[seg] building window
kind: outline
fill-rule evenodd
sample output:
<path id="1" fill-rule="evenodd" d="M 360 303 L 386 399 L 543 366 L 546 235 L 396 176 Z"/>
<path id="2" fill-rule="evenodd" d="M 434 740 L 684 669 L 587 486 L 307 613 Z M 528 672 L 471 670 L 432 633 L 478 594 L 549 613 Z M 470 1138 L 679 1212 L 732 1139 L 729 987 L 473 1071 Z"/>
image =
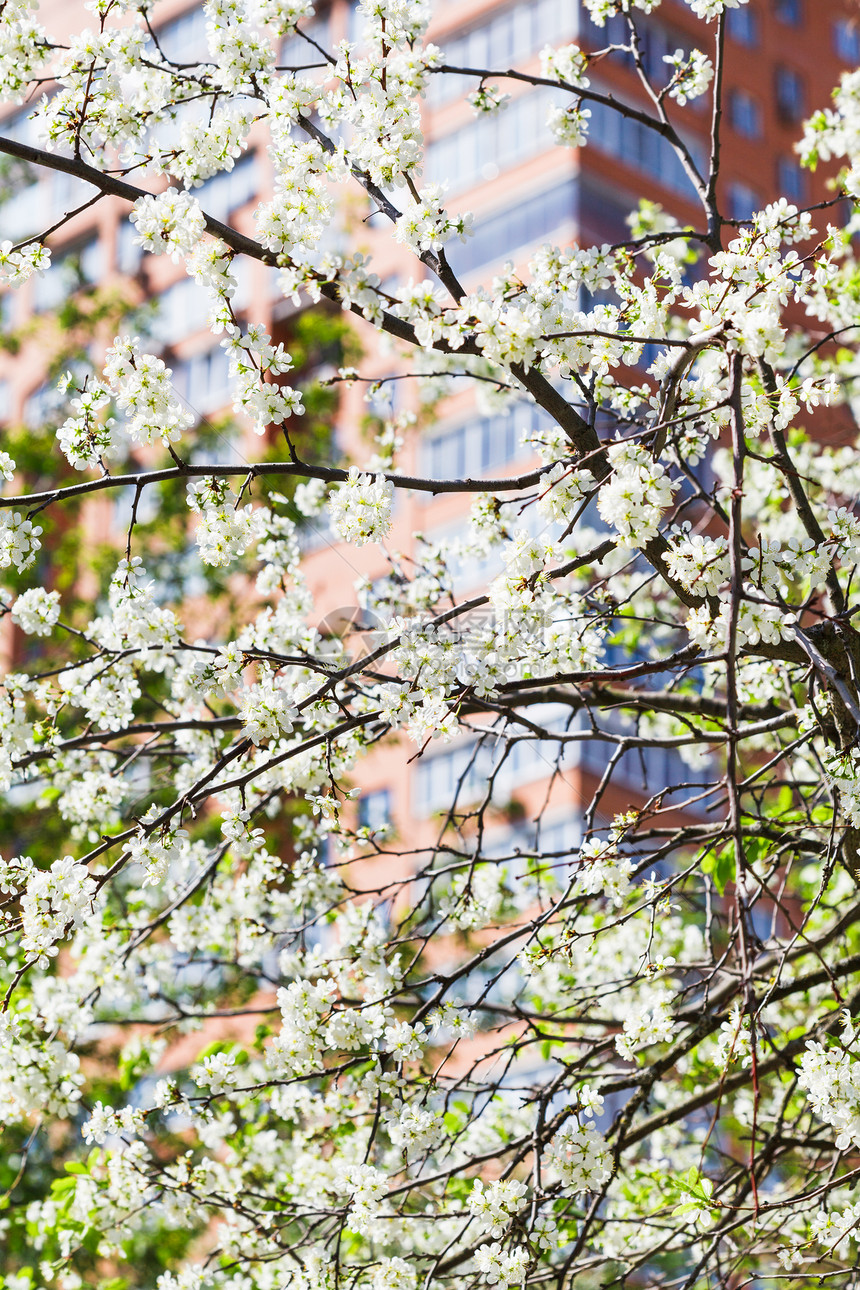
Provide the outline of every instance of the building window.
<path id="1" fill-rule="evenodd" d="M 447 248 L 449 262 L 457 275 L 465 275 L 487 265 L 506 258 L 517 258 L 513 253 L 533 242 L 548 236 L 575 217 L 576 180 L 570 179 L 477 222 L 474 234 L 465 244 L 455 243 Z"/>
<path id="2" fill-rule="evenodd" d="M 860 21 L 843 17 L 835 20 L 833 30 L 835 51 L 840 59 L 849 64 L 855 66 L 860 63 Z"/>
<path id="3" fill-rule="evenodd" d="M 0 422 L 6 423 L 10 419 L 12 405 L 11 390 L 8 380 L 0 380 Z"/>
<path id="4" fill-rule="evenodd" d="M 137 273 L 142 259 L 143 251 L 141 244 L 137 239 L 137 229 L 128 219 L 122 219 L 116 229 L 116 266 L 121 273 L 132 275 Z"/>
<path id="5" fill-rule="evenodd" d="M 637 208 L 638 198 L 611 186 L 588 174 L 582 174 L 578 179 L 577 228 L 580 245 L 627 242 L 631 236 L 629 221 L 631 211 Z"/>
<path id="6" fill-rule="evenodd" d="M 618 745 L 598 737 L 563 743 L 557 736 L 589 729 L 581 715 L 572 720 L 570 712 L 558 705 L 541 705 L 533 717 L 549 737 L 542 739 L 523 739 L 509 746 L 503 740 L 462 742 L 440 753 L 423 755 L 415 764 L 412 794 L 413 813 L 422 818 L 440 810 L 459 809 L 487 798 L 491 778 L 493 801 L 503 802 L 522 785 L 549 777 L 555 766 L 569 767 L 577 765 L 599 776 Z M 626 751 L 616 764 L 613 780 L 649 794 L 665 789 L 666 784 L 703 784 L 714 778 L 713 760 L 704 748 L 691 766 L 675 749 L 639 748 Z M 631 729 L 620 720 L 609 723 L 614 733 L 629 733 Z M 541 833 L 541 848 L 553 849 L 548 837 Z M 565 848 L 570 841 L 560 832 L 556 844 Z"/>
<path id="7" fill-rule="evenodd" d="M 691 47 L 689 37 L 677 29 L 668 27 L 651 19 L 647 24 L 637 25 L 640 59 L 647 76 L 653 81 L 665 80 L 667 70 L 663 58 L 680 49 L 688 56 Z M 627 16 L 621 12 L 607 16 L 603 28 L 599 28 L 587 18 L 585 30 L 590 47 L 606 48 L 612 46 L 624 48 L 616 48 L 612 56 L 630 69 L 635 69 L 636 63 L 630 45 L 630 28 Z"/>
<path id="8" fill-rule="evenodd" d="M 690 43 L 688 38 L 660 25 L 652 24 L 639 28 L 640 54 L 642 64 L 647 76 L 652 80 L 665 79 L 667 74 L 665 58 L 672 55 L 680 48 L 686 57 L 690 53 Z M 625 41 L 629 41 L 629 32 Z"/>
<path id="9" fill-rule="evenodd" d="M 756 139 L 760 138 L 762 133 L 762 113 L 758 101 L 750 94 L 742 89 L 734 89 L 730 91 L 728 102 L 729 110 L 729 117 L 732 127 L 741 135 L 747 138 Z"/>
<path id="10" fill-rule="evenodd" d="M 69 248 L 55 258 L 44 273 L 34 278 L 33 283 L 32 306 L 35 312 L 46 312 L 57 308 L 76 291 L 83 287 L 95 284 L 102 274 L 102 245 L 97 236 L 73 248 Z"/>
<path id="11" fill-rule="evenodd" d="M 729 37 L 738 43 L 752 48 L 759 44 L 759 21 L 757 13 L 748 5 L 741 8 L 726 10 L 726 17 L 727 22 L 726 29 Z"/>
<path id="12" fill-rule="evenodd" d="M 759 194 L 744 182 L 733 182 L 729 185 L 728 196 L 729 219 L 744 221 L 749 220 L 753 213 L 761 208 L 762 203 Z"/>
<path id="13" fill-rule="evenodd" d="M 805 96 L 802 78 L 795 70 L 787 67 L 778 67 L 776 71 L 775 84 L 777 110 L 782 120 L 793 123 L 799 121 L 805 114 Z"/>
<path id="14" fill-rule="evenodd" d="M 429 183 L 446 182 L 450 193 L 473 187 L 530 157 L 549 150 L 556 146 L 546 124 L 549 107 L 557 105 L 567 106 L 570 97 L 562 91 L 540 89 L 520 95 L 501 113 L 483 116 L 430 142 L 427 147 L 425 173 Z M 486 172 L 488 164 L 492 166 L 492 172 Z"/>
<path id="15" fill-rule="evenodd" d="M 61 420 L 60 411 L 63 405 L 63 396 L 58 390 L 55 382 L 44 382 L 31 392 L 24 401 L 23 412 L 23 420 L 28 427 L 33 428 L 42 427 L 47 423 Z"/>
<path id="16" fill-rule="evenodd" d="M 9 331 L 14 326 L 17 310 L 17 297 L 15 291 L 9 291 L 0 295 L 0 327 L 4 331 Z"/>
<path id="17" fill-rule="evenodd" d="M 792 26 L 799 26 L 802 21 L 802 0 L 774 0 L 774 14 L 779 21 Z"/>
<path id="18" fill-rule="evenodd" d="M 716 777 L 712 758 L 703 745 L 696 759 L 684 760 L 676 749 L 653 746 L 629 749 L 620 756 L 614 767 L 612 781 L 616 785 L 627 784 L 634 790 L 647 796 L 662 791 L 667 791 L 667 796 L 678 793 L 679 789 L 666 789 L 666 785 L 703 784 Z M 586 739 L 580 744 L 579 765 L 597 776 L 602 774 L 613 752 L 617 751 L 617 745 L 600 739 Z M 622 723 L 609 722 L 611 729 L 614 725 L 619 733 L 626 733 Z M 702 809 L 701 805 L 688 807 L 696 813 Z"/>
<path id="19" fill-rule="evenodd" d="M 606 16 L 603 27 L 599 29 L 590 16 L 586 18 L 584 31 L 589 47 L 606 48 L 613 46 L 620 47 L 614 51 L 613 56 L 630 68 L 635 68 L 635 62 L 630 45 L 630 30 L 627 17 L 622 13 L 614 13 Z"/>
<path id="20" fill-rule="evenodd" d="M 172 21 L 163 26 L 155 33 L 159 47 L 165 59 L 177 63 L 194 63 L 207 60 L 210 56 L 206 32 L 206 13 L 201 6 L 196 6 Z"/>
<path id="21" fill-rule="evenodd" d="M 668 141 L 638 121 L 622 116 L 619 112 L 600 103 L 592 103 L 590 107 L 589 140 L 595 147 L 644 174 L 664 187 L 689 197 L 693 197 L 693 185 L 680 159 Z M 685 141 L 699 171 L 703 173 L 706 160 L 705 150 L 697 140 L 687 137 Z"/>
<path id="22" fill-rule="evenodd" d="M 557 43 L 576 34 L 575 6 L 571 6 L 568 0 L 528 0 L 492 16 L 487 22 L 466 32 L 439 38 L 446 64 L 457 66 L 502 69 L 522 62 L 547 44 Z M 435 107 L 459 97 L 474 88 L 474 82 L 465 77 L 444 74 L 431 77 L 427 92 L 427 103 Z"/>
<path id="23" fill-rule="evenodd" d="M 279 62 L 284 67 L 294 69 L 300 68 L 305 69 L 305 74 L 313 77 L 314 72 L 325 71 L 327 67 L 325 60 L 320 52 L 309 40 L 314 41 L 325 49 L 329 48 L 330 38 L 328 15 L 316 16 L 285 39 L 280 49 Z"/>
<path id="24" fill-rule="evenodd" d="M 231 170 L 222 170 L 204 182 L 195 194 L 206 213 L 224 222 L 231 213 L 256 196 L 258 192 L 258 179 L 254 153 L 246 153 L 236 163 Z"/>
<path id="25" fill-rule="evenodd" d="M 385 788 L 361 794 L 358 804 L 358 825 L 362 828 L 366 828 L 372 832 L 376 832 L 384 828 L 391 823 L 391 797 L 389 789 Z"/>
<path id="26" fill-rule="evenodd" d="M 453 552 L 446 560 L 451 589 L 458 594 L 484 587 L 505 569 L 504 545 L 497 544 L 487 553 L 475 545 L 467 514 L 464 519 L 430 530 L 422 541 L 431 554 L 442 546 Z M 550 541 L 560 541 L 565 525 L 561 520 L 548 523 L 536 508 L 530 507 L 522 514 L 518 514 L 516 504 L 503 504 L 500 511 L 500 520 L 510 533 L 524 531 L 534 538 L 542 537 Z M 597 523 L 590 525 L 599 530 L 603 522 L 596 513 Z M 423 545 L 419 553 L 419 560 L 425 558 Z M 588 513 L 586 523 L 592 518 Z"/>
<path id="27" fill-rule="evenodd" d="M 538 705 L 530 715 L 539 726 L 549 733 L 546 739 L 523 738 L 511 744 L 494 738 L 460 742 L 444 751 L 423 756 L 415 763 L 412 787 L 412 809 L 417 816 L 426 817 L 440 810 L 461 809 L 468 804 L 484 800 L 490 792 L 491 778 L 493 801 L 502 802 L 510 798 L 511 793 L 525 784 L 549 777 L 556 765 L 562 767 L 575 765 L 579 758 L 579 743 L 561 742 L 552 733 L 563 734 L 571 728 L 570 712 L 561 705 Z"/>
<path id="28" fill-rule="evenodd" d="M 225 350 L 218 344 L 209 349 L 174 363 L 172 383 L 176 391 L 189 406 L 190 410 L 200 416 L 223 409 L 231 403 L 232 393 L 229 376 L 229 358 Z"/>
<path id="29" fill-rule="evenodd" d="M 208 295 L 202 285 L 192 278 L 183 278 L 164 291 L 157 299 L 158 314 L 152 329 L 152 340 L 157 345 L 170 346 L 207 326 L 209 307 Z"/>
<path id="30" fill-rule="evenodd" d="M 552 424 L 548 415 L 536 405 L 518 402 L 499 412 L 473 419 L 457 425 L 435 429 L 423 439 L 420 451 L 421 471 L 433 479 L 481 477 L 490 471 L 502 469 L 517 459 L 531 456 L 534 450 L 525 440 L 542 428 L 547 428 Z"/>
<path id="31" fill-rule="evenodd" d="M 394 416 L 399 407 L 402 383 L 395 378 L 394 374 L 388 373 L 366 388 L 365 400 L 370 416 L 384 422 Z"/>
<path id="32" fill-rule="evenodd" d="M 67 213 L 95 194 L 95 188 L 85 181 L 59 171 L 39 172 L 40 168 L 6 157 L 0 203 L 3 237 L 15 243 L 21 241 L 49 225 L 57 222 Z M 3 136 L 37 147 L 43 146 L 38 122 L 24 112 L 6 119 L 3 124 Z"/>
<path id="33" fill-rule="evenodd" d="M 138 496 L 136 485 L 131 485 L 118 489 L 113 494 L 113 522 L 114 532 L 127 533 L 131 523 L 132 513 L 136 513 L 136 522 L 144 525 L 152 522 L 158 513 L 158 503 L 152 489 L 144 488 Z M 135 512 L 135 500 L 137 496 L 137 504 Z"/>
<path id="34" fill-rule="evenodd" d="M 808 186 L 808 180 L 807 173 L 793 157 L 780 157 L 777 161 L 777 181 L 779 194 L 798 206 L 804 205 L 807 200 Z"/>

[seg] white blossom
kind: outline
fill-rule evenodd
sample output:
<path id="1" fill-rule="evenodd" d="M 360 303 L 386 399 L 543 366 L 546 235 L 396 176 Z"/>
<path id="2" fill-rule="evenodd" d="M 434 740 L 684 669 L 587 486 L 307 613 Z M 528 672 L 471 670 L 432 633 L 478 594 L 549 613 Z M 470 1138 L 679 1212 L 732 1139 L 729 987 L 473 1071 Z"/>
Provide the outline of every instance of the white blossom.
<path id="1" fill-rule="evenodd" d="M 145 195 L 134 204 L 130 217 L 137 230 L 136 241 L 153 254 L 170 254 L 174 262 L 193 251 L 205 232 L 205 221 L 199 202 L 189 193 L 170 188 L 157 196 Z"/>
<path id="2" fill-rule="evenodd" d="M 657 534 L 661 517 L 672 501 L 672 496 L 679 483 L 670 479 L 664 467 L 652 459 L 645 449 L 634 443 L 620 442 L 611 445 L 607 451 L 613 474 L 598 492 L 598 508 L 603 519 L 615 529 L 626 546 L 642 546 Z"/>
<path id="3" fill-rule="evenodd" d="M 91 912 L 97 885 L 85 866 L 76 862 L 71 855 L 54 862 L 48 871 L 32 870 L 21 900 L 22 933 L 21 944 L 26 953 L 40 958 L 57 955 L 57 943 L 67 935 L 70 929 L 80 926 L 87 914 Z"/>
<path id="4" fill-rule="evenodd" d="M 358 467 L 351 467 L 347 481 L 337 486 L 330 495 L 329 506 L 333 528 L 341 539 L 357 545 L 364 545 L 369 542 L 382 542 L 388 535 L 391 525 L 391 513 L 394 494 L 394 485 L 383 477 L 360 473 Z"/>
<path id="5" fill-rule="evenodd" d="M 115 396 L 118 407 L 127 413 L 125 428 L 132 441 L 148 444 L 160 438 L 163 443 L 175 442 L 194 422 L 194 415 L 183 408 L 173 390 L 170 371 L 161 359 L 141 351 L 139 339 L 118 339 L 107 353 L 104 371 L 106 382 Z"/>
<path id="6" fill-rule="evenodd" d="M 498 1241 L 480 1246 L 475 1252 L 475 1263 L 489 1285 L 506 1286 L 521 1283 L 528 1261 L 528 1253 L 522 1248 L 505 1251 Z"/>
<path id="7" fill-rule="evenodd" d="M 35 273 L 42 273 L 50 267 L 51 250 L 38 242 L 30 242 L 16 251 L 9 240 L 0 242 L 0 285 L 16 287 L 25 282 Z M 2 75 L 2 47 L 0 47 L 0 75 Z"/>
<path id="8" fill-rule="evenodd" d="M 33 564 L 41 547 L 39 536 L 43 529 L 18 512 L 5 510 L 0 512 L 0 568 L 15 567 L 19 572 L 23 572 Z"/>
<path id="9" fill-rule="evenodd" d="M 705 92 L 713 79 L 714 69 L 710 59 L 699 50 L 693 50 L 687 57 L 682 49 L 678 49 L 673 54 L 664 56 L 663 61 L 669 64 L 673 70 L 670 84 L 669 95 L 682 105 L 690 99 L 698 98 Z"/>
<path id="10" fill-rule="evenodd" d="M 584 1191 L 596 1191 L 609 1179 L 611 1171 L 611 1153 L 602 1135 L 592 1127 L 563 1128 L 553 1139 L 546 1153 L 547 1159 L 559 1175 L 563 1187 L 575 1194 Z"/>
<path id="11" fill-rule="evenodd" d="M 246 735 L 256 744 L 277 738 L 292 731 L 297 717 L 297 709 L 290 701 L 285 685 L 271 674 L 265 674 L 258 683 L 248 688 L 240 694 L 240 710 Z"/>
<path id="12" fill-rule="evenodd" d="M 60 607 L 60 596 L 58 591 L 49 591 L 39 587 L 24 591 L 16 600 L 11 611 L 12 619 L 21 629 L 29 634 L 40 636 L 48 636 L 59 619 Z"/>
<path id="13" fill-rule="evenodd" d="M 476 1179 L 467 1201 L 468 1208 L 475 1217 L 483 1230 L 498 1240 L 504 1234 L 513 1216 L 520 1212 L 526 1203 L 527 1186 L 516 1180 L 500 1180 L 492 1182 L 485 1186 L 481 1179 Z"/>

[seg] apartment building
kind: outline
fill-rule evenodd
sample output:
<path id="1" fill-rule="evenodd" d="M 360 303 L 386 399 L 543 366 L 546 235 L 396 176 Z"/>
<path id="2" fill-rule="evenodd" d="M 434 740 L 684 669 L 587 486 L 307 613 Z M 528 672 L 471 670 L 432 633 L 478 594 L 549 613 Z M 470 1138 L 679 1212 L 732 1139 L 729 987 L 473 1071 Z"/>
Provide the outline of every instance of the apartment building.
<path id="1" fill-rule="evenodd" d="M 501 80 L 498 85 L 512 100 L 499 115 L 476 117 L 466 99 L 478 78 L 443 75 L 431 86 L 426 105 L 426 178 L 447 184 L 451 207 L 475 213 L 475 234 L 466 244 L 450 246 L 449 259 L 467 290 L 490 282 L 508 259 L 523 266 L 536 244 L 613 243 L 630 236 L 627 217 L 644 195 L 687 224 L 700 219 L 690 181 L 670 146 L 636 123 L 592 103 L 588 147 L 575 153 L 554 147 L 544 122 L 554 91 Z M 825 197 L 824 179 L 800 168 L 793 146 L 804 117 L 828 100 L 840 72 L 860 56 L 860 9 L 850 0 L 821 6 L 809 0 L 752 0 L 747 7 L 729 11 L 722 199 L 728 216 L 741 220 L 780 192 L 801 205 Z M 499 809 L 489 847 L 503 853 L 534 845 L 533 817 L 541 814 L 540 846 L 548 852 L 577 844 L 583 813 L 604 771 L 612 745 L 590 741 L 568 744 L 547 798 L 550 770 L 559 755 L 558 743 L 518 742 L 498 770 L 499 750 L 462 736 L 449 745 L 433 744 L 411 761 L 414 748 L 384 748 L 362 762 L 361 821 L 374 825 L 391 815 L 401 835 L 434 837 L 434 815 L 456 799 L 461 807 L 483 795 L 491 773 Z M 548 43 L 576 42 L 594 49 L 627 42 L 624 18 L 611 18 L 602 30 L 592 25 L 584 5 L 563 0 L 523 0 L 519 3 L 438 3 L 430 34 L 451 66 L 539 71 L 539 51 Z M 524 439 L 540 427 L 544 413 L 524 402 L 489 413 L 476 405 L 473 393 L 454 394 L 436 408 L 436 419 L 407 442 L 401 464 L 406 472 L 440 477 L 518 474 L 536 461 Z M 683 764 L 678 754 L 655 748 L 622 756 L 600 807 L 607 817 L 671 785 L 708 779 L 707 764 Z M 400 495 L 391 546 L 407 551 L 414 531 L 434 538 L 468 539 L 468 502 L 458 495 Z M 642 25 L 642 60 L 649 75 L 660 78 L 664 56 L 697 44 L 708 49 L 706 31 L 680 0 L 666 0 Z M 307 566 L 314 588 L 325 597 L 345 559 L 365 578 L 385 575 L 382 552 L 324 547 L 308 553 Z M 614 56 L 601 60 L 590 72 L 592 85 L 632 102 L 643 101 L 633 60 Z M 690 103 L 682 114 L 684 138 L 694 158 L 706 166 L 711 125 L 708 97 Z M 417 261 L 382 236 L 372 247 L 381 278 L 423 277 Z M 499 571 L 495 563 L 467 550 L 458 566 L 454 592 L 467 598 Z M 342 422 L 346 438 L 362 418 L 361 391 L 353 389 L 344 400 Z M 370 357 L 361 370 L 380 378 L 392 371 L 390 357 L 381 355 L 375 367 Z M 393 383 L 388 406 L 409 403 L 408 383 Z M 561 710 L 543 714 L 548 728 L 567 719 Z"/>
<path id="2" fill-rule="evenodd" d="M 556 91 L 500 80 L 511 102 L 500 114 L 476 116 L 466 97 L 479 78 L 447 75 L 434 79 L 424 105 L 427 182 L 445 182 L 451 207 L 475 213 L 475 235 L 451 250 L 451 264 L 467 288 L 489 282 L 508 258 L 524 265 L 536 243 L 614 243 L 628 236 L 627 215 L 645 195 L 685 222 L 697 221 L 695 194 L 673 150 L 654 133 L 597 105 L 591 106 L 590 145 L 581 151 L 555 147 L 544 121 Z M 156 308 L 150 342 L 172 367 L 176 389 L 201 419 L 229 408 L 226 358 L 207 328 L 204 291 L 166 258 L 140 254 L 123 202 L 102 200 L 74 215 L 52 239 L 54 256 L 50 272 L 0 300 L 4 327 L 22 334 L 18 354 L 0 353 L 0 419 L 6 423 L 42 423 L 56 408 L 55 385 L 44 376 L 51 314 L 80 284 L 113 285 Z M 800 169 L 793 148 L 804 115 L 826 103 L 841 70 L 860 63 L 860 10 L 855 0 L 754 0 L 729 12 L 725 131 L 731 138 L 720 179 L 725 209 L 739 220 L 779 192 L 802 205 L 824 195 L 823 179 Z M 574 41 L 595 49 L 626 41 L 622 18 L 596 29 L 578 0 L 437 0 L 430 35 L 451 66 L 538 71 L 542 47 Z M 414 756 L 392 740 L 363 761 L 359 821 L 374 828 L 389 819 L 412 846 L 431 843 L 439 829 L 433 815 L 457 793 L 462 804 L 485 789 L 497 756 L 489 743 L 461 738 Z M 542 849 L 568 848 L 578 840 L 582 811 L 601 775 L 609 744 L 568 743 L 558 776 L 551 776 L 559 746 L 517 743 L 494 778 L 498 813 L 487 851 L 529 844 L 529 820 L 542 809 Z M 517 474 L 535 461 L 523 436 L 540 428 L 542 412 L 523 403 L 488 412 L 466 391 L 444 398 L 407 439 L 399 462 L 407 472 L 439 477 Z M 368 409 L 365 383 L 345 388 L 337 418 L 337 452 L 345 459 L 364 461 L 370 450 L 362 427 L 369 411 L 419 410 L 410 381 L 384 382 L 407 369 L 367 326 L 356 324 L 365 351 L 361 375 L 381 382 Z M 356 582 L 386 575 L 386 556 L 378 547 L 346 548 L 318 527 L 307 528 L 305 566 L 321 620 L 357 604 Z M 2 237 L 17 240 L 56 221 L 94 195 L 90 186 L 56 172 L 38 175 L 21 168 L 6 181 L 0 213 Z M 211 178 L 196 194 L 206 211 L 252 234 L 254 207 L 271 189 L 263 130 L 256 127 L 248 154 L 229 172 Z M 408 557 L 415 554 L 414 534 L 465 538 L 469 504 L 456 495 L 400 494 L 390 546 Z M 628 752 L 617 766 L 603 808 L 611 814 L 675 781 L 695 782 L 703 770 L 674 764 L 677 754 L 654 748 L 643 758 Z M 392 242 L 358 193 L 333 238 L 370 251 L 383 282 L 423 277 L 426 272 L 410 252 Z M 296 308 L 278 295 L 275 271 L 239 256 L 237 310 L 288 343 Z M 643 23 L 642 58 L 647 72 L 659 75 L 665 55 L 712 39 L 681 0 L 667 0 Z M 207 56 L 202 7 L 187 0 L 158 0 L 152 18 L 163 52 L 186 63 Z M 330 0 L 304 26 L 318 43 L 329 48 L 344 37 L 361 41 L 361 11 L 348 0 Z M 630 60 L 615 54 L 594 65 L 591 84 L 633 102 L 641 101 L 641 88 Z M 83 520 L 96 542 L 125 531 L 132 497 L 88 503 Z M 711 120 L 706 98 L 683 109 L 683 133 L 693 158 L 707 158 Z M 259 450 L 259 441 L 239 424 L 212 448 L 216 459 L 241 462 Z M 498 571 L 490 560 L 475 555 L 458 566 L 455 593 L 469 596 Z M 83 25 L 83 7 L 60 0 L 45 0 L 46 21 L 51 30 Z M 308 62 L 307 44 L 297 37 L 285 42 L 281 62 L 287 66 Z M 26 140 L 31 129 L 25 110 L 6 116 L 4 131 Z"/>

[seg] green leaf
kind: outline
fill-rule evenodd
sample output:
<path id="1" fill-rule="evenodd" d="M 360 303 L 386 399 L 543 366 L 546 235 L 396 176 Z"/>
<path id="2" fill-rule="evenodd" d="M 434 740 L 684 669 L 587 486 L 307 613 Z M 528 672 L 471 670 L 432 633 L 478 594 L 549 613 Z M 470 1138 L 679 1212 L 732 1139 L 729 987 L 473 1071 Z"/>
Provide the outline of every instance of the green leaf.
<path id="1" fill-rule="evenodd" d="M 672 1216 L 677 1216 L 699 1210 L 701 1209 L 701 1204 L 694 1202 L 685 1202 L 672 1210 Z"/>
<path id="2" fill-rule="evenodd" d="M 235 1042 L 222 1040 L 218 1041 L 214 1041 L 203 1050 L 198 1057 L 198 1061 L 202 1062 L 207 1057 L 222 1053 L 228 1054 L 237 1050 L 238 1046 Z"/>
<path id="3" fill-rule="evenodd" d="M 96 1227 L 89 1227 L 84 1233 L 81 1239 L 81 1246 L 88 1252 L 94 1255 L 97 1254 L 99 1246 L 101 1242 L 101 1233 Z"/>
<path id="4" fill-rule="evenodd" d="M 744 852 L 746 859 L 749 864 L 753 864 L 761 860 L 768 854 L 771 849 L 771 843 L 767 838 L 746 838 L 744 842 Z"/>
<path id="5" fill-rule="evenodd" d="M 709 854 L 703 860 L 701 866 L 703 872 L 711 875 L 718 892 L 722 897 L 728 883 L 734 880 L 736 871 L 735 862 L 734 843 L 730 842 L 723 847 L 715 854 Z"/>

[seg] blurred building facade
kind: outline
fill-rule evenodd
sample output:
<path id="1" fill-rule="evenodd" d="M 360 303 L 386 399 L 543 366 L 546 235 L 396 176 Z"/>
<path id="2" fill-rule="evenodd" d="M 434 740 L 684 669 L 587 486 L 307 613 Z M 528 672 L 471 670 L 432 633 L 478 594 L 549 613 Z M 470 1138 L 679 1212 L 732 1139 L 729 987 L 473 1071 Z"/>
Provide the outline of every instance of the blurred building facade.
<path id="1" fill-rule="evenodd" d="M 694 227 L 699 217 L 691 184 L 668 143 L 640 125 L 592 103 L 589 146 L 581 151 L 556 147 L 544 122 L 556 90 L 493 79 L 512 100 L 500 114 L 476 116 L 467 99 L 479 77 L 442 75 L 434 78 L 423 107 L 426 142 L 425 182 L 446 183 L 450 207 L 475 213 L 475 235 L 449 252 L 452 266 L 467 289 L 490 281 L 508 259 L 523 267 L 537 244 L 614 243 L 629 237 L 627 217 L 644 195 Z M 171 260 L 142 254 L 133 239 L 127 204 L 109 198 L 79 211 L 50 239 L 54 257 L 48 273 L 0 299 L 3 328 L 20 336 L 18 353 L 0 353 L 0 424 L 39 424 L 55 412 L 57 395 L 45 369 L 53 313 L 82 283 L 113 287 L 156 307 L 149 343 L 173 369 L 175 389 L 202 420 L 230 409 L 226 357 L 208 330 L 205 293 Z M 752 0 L 727 14 L 728 61 L 721 192 L 728 215 L 739 220 L 780 193 L 801 206 L 826 196 L 823 178 L 800 169 L 793 147 L 805 115 L 827 103 L 839 73 L 860 63 L 860 11 L 853 0 Z M 539 74 L 542 47 L 574 41 L 595 49 L 627 41 L 623 18 L 596 29 L 578 0 L 437 0 L 429 35 L 452 65 L 478 69 L 516 69 Z M 434 816 L 459 790 L 462 803 L 485 790 L 494 755 L 462 738 L 413 756 L 389 741 L 362 762 L 359 822 L 374 828 L 390 819 L 410 846 L 429 844 L 437 831 Z M 548 790 L 558 745 L 517 744 L 496 779 L 498 847 L 530 846 L 529 821 L 544 805 L 541 848 L 567 850 L 578 841 L 582 808 L 600 778 L 609 744 L 570 744 Z M 448 395 L 408 438 L 398 462 L 406 472 L 442 478 L 519 473 L 536 463 L 522 435 L 539 428 L 541 414 L 523 403 L 495 412 L 480 409 L 471 391 Z M 56 172 L 37 174 L 21 166 L 5 175 L 0 218 L 2 236 L 15 242 L 54 223 L 93 196 L 92 187 Z M 389 566 L 381 548 L 346 548 L 325 531 L 308 528 L 305 565 L 320 621 L 356 604 L 356 580 L 384 578 Z M 253 236 L 255 205 L 272 190 L 263 130 L 255 127 L 248 155 L 195 191 L 206 211 Z M 427 276 L 413 254 L 392 241 L 357 188 L 332 243 L 369 251 L 385 284 Z M 390 546 L 409 558 L 415 530 L 433 538 L 465 536 L 469 503 L 460 495 L 399 494 Z M 344 389 L 337 418 L 336 451 L 340 458 L 363 462 L 371 450 L 362 426 L 370 409 L 382 415 L 418 406 L 409 380 L 382 383 L 369 410 L 363 383 Z M 642 59 L 646 72 L 659 78 L 665 55 L 697 45 L 707 49 L 714 36 L 680 0 L 667 0 L 642 23 Z M 655 749 L 619 762 L 603 808 L 609 815 L 671 783 L 692 778 L 674 754 Z M 237 310 L 288 343 L 296 307 L 278 295 L 276 271 L 239 256 Z M 205 21 L 200 5 L 183 0 L 158 0 L 151 15 L 162 51 L 180 62 L 206 58 Z M 342 38 L 361 40 L 360 11 L 347 0 L 332 0 L 303 25 L 316 42 L 330 49 Z M 593 65 L 591 85 L 634 103 L 645 103 L 632 60 L 615 54 Z M 88 502 L 83 519 L 95 541 L 111 541 L 126 533 L 132 494 Z M 369 327 L 359 322 L 362 375 L 382 382 L 405 369 Z M 709 96 L 676 111 L 692 155 L 706 166 L 711 126 Z M 253 459 L 260 442 L 239 424 L 212 446 L 213 459 L 235 462 Z M 87 25 L 83 4 L 42 0 L 47 29 L 59 33 Z M 456 594 L 473 595 L 499 570 L 478 555 L 458 567 Z M 290 67 L 314 61 L 312 48 L 297 36 L 285 42 L 279 62 Z M 6 114 L 2 131 L 34 142 L 25 109 Z"/>

